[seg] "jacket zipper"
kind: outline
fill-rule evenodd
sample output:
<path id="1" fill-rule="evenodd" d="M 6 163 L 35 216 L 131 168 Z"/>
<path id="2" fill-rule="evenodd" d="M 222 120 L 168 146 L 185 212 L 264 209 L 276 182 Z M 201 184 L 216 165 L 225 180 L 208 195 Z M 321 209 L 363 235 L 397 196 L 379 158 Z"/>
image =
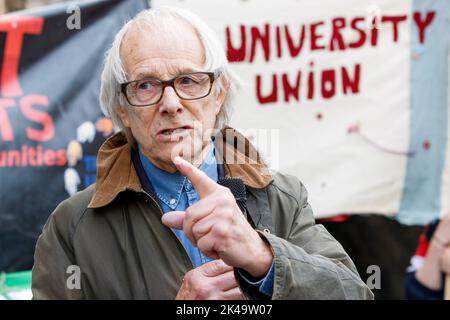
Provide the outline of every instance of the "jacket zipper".
<path id="1" fill-rule="evenodd" d="M 171 232 L 173 236 L 178 244 L 178 245 L 182 247 L 182 251 L 187 258 L 191 265 L 191 269 L 195 268 L 194 267 L 192 260 L 183 244 L 181 242 L 175 232 L 170 228 L 168 228 Z M 160 217 L 162 217 L 164 213 L 163 212 L 160 206 L 145 190 L 141 189 L 141 193 L 142 193 L 151 201 L 155 204 L 159 211 Z"/>

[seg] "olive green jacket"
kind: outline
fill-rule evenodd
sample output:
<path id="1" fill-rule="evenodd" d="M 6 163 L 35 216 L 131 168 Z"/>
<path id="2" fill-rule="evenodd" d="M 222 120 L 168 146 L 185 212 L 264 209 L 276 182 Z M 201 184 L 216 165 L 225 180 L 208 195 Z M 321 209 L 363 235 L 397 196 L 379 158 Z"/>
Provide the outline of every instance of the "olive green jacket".
<path id="1" fill-rule="evenodd" d="M 100 148 L 97 159 L 97 178 L 96 183 L 59 204 L 50 216 L 36 245 L 32 275 L 32 291 L 34 299 L 174 299 L 181 285 L 182 278 L 193 266 L 185 249 L 173 231 L 161 223 L 162 212 L 156 200 L 144 191 L 131 159 L 131 149 L 123 133 L 118 133 L 107 140 Z M 373 295 L 360 278 L 353 263 L 342 247 L 322 226 L 315 223 L 311 208 L 307 201 L 307 191 L 297 178 L 277 173 L 271 174 L 257 156 L 255 160 L 249 156 L 257 154 L 249 142 L 242 149 L 231 139 L 215 140 L 216 150 L 231 153 L 236 164 L 224 163 L 224 173 L 226 177 L 240 178 L 246 184 L 248 209 L 261 236 L 268 241 L 273 252 L 275 273 L 272 299 L 372 299 Z M 252 297 L 258 297 L 258 291 L 240 279 L 240 273 L 235 272 L 242 290 Z"/>

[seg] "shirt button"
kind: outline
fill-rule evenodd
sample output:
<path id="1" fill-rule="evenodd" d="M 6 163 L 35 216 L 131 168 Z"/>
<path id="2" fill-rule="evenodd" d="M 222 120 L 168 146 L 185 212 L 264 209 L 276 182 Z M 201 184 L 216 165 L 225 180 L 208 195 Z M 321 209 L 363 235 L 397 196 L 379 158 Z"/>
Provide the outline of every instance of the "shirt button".
<path id="1" fill-rule="evenodd" d="M 175 205 L 176 201 L 176 199 L 172 198 L 169 203 L 171 204 L 169 205 Z"/>
<path id="2" fill-rule="evenodd" d="M 192 189 L 192 185 L 188 183 L 185 185 L 185 189 L 188 191 L 191 191 Z"/>

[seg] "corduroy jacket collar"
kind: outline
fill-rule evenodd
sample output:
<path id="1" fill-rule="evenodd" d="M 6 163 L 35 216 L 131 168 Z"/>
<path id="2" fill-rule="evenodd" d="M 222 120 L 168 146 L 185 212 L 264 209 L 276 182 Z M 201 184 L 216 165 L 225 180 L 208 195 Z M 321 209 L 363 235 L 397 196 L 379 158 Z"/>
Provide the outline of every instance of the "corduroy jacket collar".
<path id="1" fill-rule="evenodd" d="M 107 139 L 100 148 L 97 157 L 97 169 L 95 190 L 91 201 L 88 206 L 90 208 L 96 208 L 104 206 L 113 201 L 119 193 L 128 190 L 137 192 L 141 192 L 142 187 L 131 158 L 131 152 L 130 145 L 127 141 L 125 134 L 119 132 Z M 272 177 L 267 167 L 262 161 L 260 156 L 256 150 L 249 141 L 233 128 L 227 127 L 221 131 L 221 134 L 214 141 L 216 149 L 219 153 L 219 158 L 223 160 L 225 177 L 236 178 L 242 179 L 245 184 L 250 187 L 259 189 L 267 187 L 272 182 Z"/>

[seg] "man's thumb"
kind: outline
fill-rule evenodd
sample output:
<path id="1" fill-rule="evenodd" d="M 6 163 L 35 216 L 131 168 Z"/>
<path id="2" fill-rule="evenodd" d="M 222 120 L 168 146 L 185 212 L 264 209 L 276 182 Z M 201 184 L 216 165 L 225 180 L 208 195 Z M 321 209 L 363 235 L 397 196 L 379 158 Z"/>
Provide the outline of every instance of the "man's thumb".
<path id="1" fill-rule="evenodd" d="M 162 223 L 168 227 L 182 230 L 185 215 L 185 211 L 172 211 L 164 214 L 163 213 L 162 219 Z"/>

